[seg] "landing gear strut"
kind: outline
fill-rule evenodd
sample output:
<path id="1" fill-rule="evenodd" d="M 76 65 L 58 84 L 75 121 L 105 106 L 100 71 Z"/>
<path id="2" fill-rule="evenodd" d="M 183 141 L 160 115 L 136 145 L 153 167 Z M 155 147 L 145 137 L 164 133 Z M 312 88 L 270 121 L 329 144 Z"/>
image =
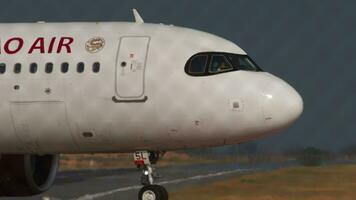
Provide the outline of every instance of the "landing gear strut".
<path id="1" fill-rule="evenodd" d="M 159 177 L 152 166 L 152 164 L 156 164 L 161 157 L 163 156 L 163 152 L 161 152 L 138 151 L 134 153 L 134 161 L 137 167 L 142 170 L 141 183 L 143 186 L 139 192 L 138 197 L 139 200 L 168 200 L 168 193 L 166 189 L 162 186 L 154 184 L 154 179 Z"/>

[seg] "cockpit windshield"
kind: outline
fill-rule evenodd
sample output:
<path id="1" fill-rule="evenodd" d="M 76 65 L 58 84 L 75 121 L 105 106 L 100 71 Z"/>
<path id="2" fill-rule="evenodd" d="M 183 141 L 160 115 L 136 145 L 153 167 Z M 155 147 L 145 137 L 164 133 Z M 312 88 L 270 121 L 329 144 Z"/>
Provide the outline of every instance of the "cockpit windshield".
<path id="1" fill-rule="evenodd" d="M 193 76 L 204 76 L 211 75 L 228 72 L 241 70 L 246 71 L 252 71 L 256 72 L 263 71 L 257 65 L 249 56 L 245 55 L 227 53 L 217 52 L 202 52 L 204 53 L 199 53 L 192 56 L 187 62 L 185 68 L 186 73 Z"/>
<path id="2" fill-rule="evenodd" d="M 233 68 L 229 63 L 225 56 L 223 55 L 213 55 L 212 54 L 209 68 L 209 72 L 212 73 L 217 73 L 221 72 L 228 71 L 232 70 Z"/>
<path id="3" fill-rule="evenodd" d="M 263 71 L 246 55 L 228 54 L 227 56 L 234 67 L 236 67 L 240 70 L 253 71 Z"/>

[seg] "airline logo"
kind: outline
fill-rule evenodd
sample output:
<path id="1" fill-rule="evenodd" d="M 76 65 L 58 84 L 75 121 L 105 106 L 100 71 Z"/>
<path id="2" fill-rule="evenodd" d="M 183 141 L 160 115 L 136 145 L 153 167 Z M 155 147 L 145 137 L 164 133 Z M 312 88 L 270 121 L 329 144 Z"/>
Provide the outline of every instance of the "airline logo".
<path id="1" fill-rule="evenodd" d="M 85 47 L 88 52 L 91 53 L 95 53 L 101 50 L 105 45 L 105 40 L 103 38 L 99 37 L 96 37 L 89 39 L 86 43 Z"/>
<path id="2" fill-rule="evenodd" d="M 45 53 L 50 54 L 54 53 L 58 54 L 63 53 L 71 53 L 72 49 L 71 45 L 72 45 L 74 41 L 74 37 L 53 37 L 49 39 L 48 38 L 40 37 L 37 38 L 32 41 L 25 41 L 23 38 L 19 37 L 13 37 L 3 41 L 2 39 L 1 44 L 1 49 L 0 54 L 16 54 L 21 52 L 25 52 L 28 54 L 38 53 L 45 54 Z"/>

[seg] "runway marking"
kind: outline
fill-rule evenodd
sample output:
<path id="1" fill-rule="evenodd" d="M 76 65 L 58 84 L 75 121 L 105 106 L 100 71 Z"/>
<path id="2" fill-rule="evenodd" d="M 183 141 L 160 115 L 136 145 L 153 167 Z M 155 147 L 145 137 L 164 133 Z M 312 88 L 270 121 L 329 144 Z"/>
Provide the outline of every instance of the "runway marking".
<path id="1" fill-rule="evenodd" d="M 172 180 L 168 181 L 164 181 L 155 183 L 156 184 L 162 185 L 175 184 L 188 181 L 205 179 L 207 178 L 216 177 L 239 172 L 254 171 L 259 170 L 257 169 L 237 169 L 235 170 L 225 171 L 214 173 L 207 174 L 203 175 L 198 175 L 190 177 L 177 179 Z M 108 191 L 92 194 L 87 194 L 77 198 L 73 199 L 74 200 L 91 200 L 95 199 L 114 194 L 120 192 L 132 190 L 139 189 L 143 186 L 141 185 L 133 185 L 135 186 L 130 186 L 116 189 Z"/>

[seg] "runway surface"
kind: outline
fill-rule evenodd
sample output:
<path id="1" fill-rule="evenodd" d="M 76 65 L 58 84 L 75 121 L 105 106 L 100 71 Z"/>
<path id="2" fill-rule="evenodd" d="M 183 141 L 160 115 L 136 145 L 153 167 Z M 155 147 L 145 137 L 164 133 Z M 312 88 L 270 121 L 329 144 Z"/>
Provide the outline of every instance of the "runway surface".
<path id="1" fill-rule="evenodd" d="M 14 198 L 2 197 L 0 200 L 85 200 L 112 200 L 110 199 L 136 200 L 138 191 L 141 188 L 140 181 L 141 172 L 137 169 L 131 168 L 129 169 L 101 170 L 71 171 L 72 172 L 60 172 L 53 187 L 47 192 L 43 194 L 31 197 Z M 270 164 L 248 165 L 239 165 L 235 163 L 213 164 L 202 164 L 169 166 L 157 168 L 158 172 L 162 177 L 155 182 L 165 186 L 169 192 L 176 191 L 182 188 L 216 181 L 225 179 L 232 175 L 251 173 L 262 170 L 269 170 L 281 167 L 286 167 L 293 164 Z"/>

